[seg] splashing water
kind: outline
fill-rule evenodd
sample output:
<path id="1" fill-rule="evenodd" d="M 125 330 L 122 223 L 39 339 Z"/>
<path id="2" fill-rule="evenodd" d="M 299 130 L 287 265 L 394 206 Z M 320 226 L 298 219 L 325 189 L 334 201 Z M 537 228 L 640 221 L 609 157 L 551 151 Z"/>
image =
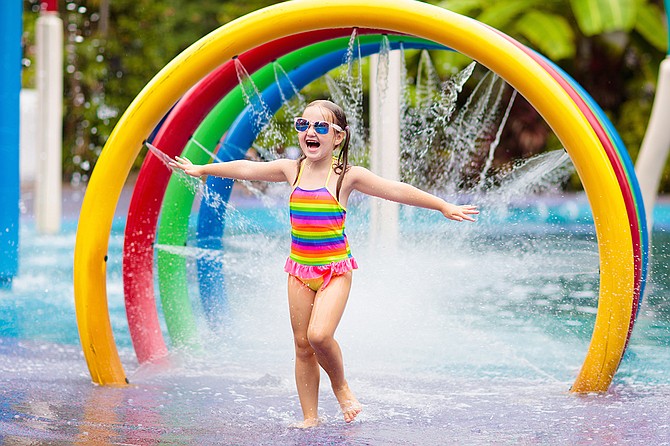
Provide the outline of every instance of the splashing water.
<path id="1" fill-rule="evenodd" d="M 233 204 L 226 200 L 217 192 L 209 187 L 201 179 L 193 177 L 185 173 L 181 169 L 171 166 L 172 159 L 165 153 L 151 143 L 145 142 L 145 144 L 152 154 L 156 156 L 164 165 L 172 171 L 180 183 L 203 202 L 213 209 L 218 210 L 215 214 L 222 223 L 227 215 L 236 218 L 241 218 L 240 224 L 251 229 L 255 227 L 253 222 L 244 219 L 236 210 Z M 192 139 L 195 144 L 217 162 L 221 162 L 217 155 L 210 151 L 196 140 Z M 262 198 L 263 192 L 252 186 L 252 182 L 243 182 L 250 190 L 255 191 L 258 196 Z"/>
<path id="2" fill-rule="evenodd" d="M 386 101 L 386 94 L 389 87 L 388 83 L 390 59 L 390 42 L 387 35 L 383 35 L 381 40 L 380 47 L 378 54 L 378 61 L 376 77 L 377 79 L 377 96 L 379 104 L 384 104 Z M 377 122 L 381 122 L 380 118 Z M 380 108 L 380 114 L 381 112 L 381 106 Z"/>
<path id="3" fill-rule="evenodd" d="M 223 257 L 223 251 L 216 249 L 210 249 L 197 247 L 183 246 L 155 243 L 155 249 L 186 258 L 194 260 L 205 260 L 222 262 Z"/>
<path id="4" fill-rule="evenodd" d="M 403 104 L 401 108 L 405 114 L 401 120 L 401 167 L 403 179 L 420 188 L 434 190 L 437 186 L 438 172 L 442 171 L 441 167 L 449 155 L 444 144 L 436 140 L 439 131 L 446 128 L 450 118 L 456 107 L 456 102 L 463 87 L 474 71 L 475 63 L 471 64 L 457 74 L 440 85 L 439 78 L 430 59 L 429 53 L 424 50 L 421 55 L 417 72 L 416 91 L 416 102 L 412 104 L 409 97 L 409 84 L 406 74 L 407 68 L 403 66 Z M 448 177 L 450 183 L 454 180 Z"/>
<path id="5" fill-rule="evenodd" d="M 145 142 L 145 145 L 152 154 L 177 176 L 180 182 L 186 186 L 188 190 L 192 191 L 194 193 L 199 192 L 202 188 L 202 182 L 198 179 L 186 174 L 180 169 L 172 166 L 173 160 L 164 152 L 149 142 Z"/>
<path id="6" fill-rule="evenodd" d="M 517 94 L 517 90 L 514 90 L 504 114 L 494 140 L 491 142 L 485 164 L 480 173 L 479 180 L 474 189 L 479 191 L 485 182 L 488 173 L 492 166 L 496 149 L 497 149 L 505 125 L 508 119 Z"/>
<path id="7" fill-rule="evenodd" d="M 350 158 L 354 164 L 363 157 L 366 150 L 366 133 L 364 129 L 363 108 L 363 82 L 360 43 L 358 33 L 355 28 L 350 37 L 346 53 L 343 61 L 346 69 L 340 71 L 340 76 L 335 79 L 329 75 L 324 76 L 331 97 L 334 102 L 341 106 L 347 117 L 351 135 L 350 146 Z"/>
<path id="8" fill-rule="evenodd" d="M 268 201 L 267 195 L 262 187 L 253 182 L 244 180 L 237 180 L 237 182 L 256 197 L 267 203 Z M 191 141 L 201 150 L 216 162 L 224 162 L 216 154 L 208 149 L 192 137 Z M 199 190 L 204 197 L 215 202 L 222 201 L 219 194 L 211 190 L 205 186 L 202 187 L 204 188 Z"/>
<path id="9" fill-rule="evenodd" d="M 508 203 L 524 199 L 550 190 L 559 188 L 574 172 L 574 168 L 567 153 L 563 150 L 554 150 L 523 160 L 518 161 L 511 166 L 488 179 L 489 186 L 485 188 L 490 192 L 484 197 L 487 205 L 493 206 L 497 203 Z"/>
<path id="10" fill-rule="evenodd" d="M 459 189 L 474 187 L 473 182 L 478 180 L 482 162 L 488 152 L 487 147 L 496 136 L 501 105 L 506 83 L 496 75 L 489 72 L 484 76 L 459 112 L 444 131 L 446 145 L 452 149 L 444 170 L 438 174 L 439 183 L 452 185 L 452 193 Z"/>
<path id="11" fill-rule="evenodd" d="M 165 153 L 159 149 L 149 142 L 145 142 L 145 145 L 152 154 L 156 156 L 159 161 L 160 161 L 174 172 L 181 170 L 172 167 L 171 164 L 173 160 Z"/>
<path id="12" fill-rule="evenodd" d="M 276 60 L 273 64 L 273 66 L 275 77 L 275 81 L 279 88 L 280 97 L 289 117 L 295 117 L 301 115 L 306 105 L 304 96 L 300 92 L 281 65 Z M 284 90 L 287 85 L 289 89 L 288 94 Z"/>
<path id="13" fill-rule="evenodd" d="M 191 138 L 191 141 L 200 149 L 206 154 L 213 160 L 217 162 L 222 162 L 222 161 L 214 152 L 210 150 L 194 138 Z"/>
<path id="14" fill-rule="evenodd" d="M 263 99 L 261 93 L 248 72 L 240 60 L 236 58 L 234 61 L 239 84 L 246 104 L 250 109 L 251 113 L 251 120 L 256 134 L 262 135 L 263 143 L 258 149 L 261 157 L 267 160 L 277 159 L 279 157 L 277 149 L 283 145 L 283 135 L 280 127 L 269 107 Z"/>
<path id="15" fill-rule="evenodd" d="M 494 73 L 487 72 L 477 84 L 460 109 L 456 112 L 457 100 L 465 84 L 472 75 L 476 66 L 474 62 L 441 83 L 427 51 L 422 51 L 417 72 L 414 101 L 410 100 L 407 68 L 403 66 L 403 102 L 401 170 L 403 180 L 427 190 L 446 195 L 466 194 L 476 197 L 476 201 L 483 205 L 495 204 L 496 210 L 505 203 L 552 190 L 563 184 L 574 171 L 569 158 L 565 153 L 545 153 L 495 169 L 493 163 L 503 130 L 510 115 L 517 93 L 513 89 L 505 106 L 507 84 Z"/>

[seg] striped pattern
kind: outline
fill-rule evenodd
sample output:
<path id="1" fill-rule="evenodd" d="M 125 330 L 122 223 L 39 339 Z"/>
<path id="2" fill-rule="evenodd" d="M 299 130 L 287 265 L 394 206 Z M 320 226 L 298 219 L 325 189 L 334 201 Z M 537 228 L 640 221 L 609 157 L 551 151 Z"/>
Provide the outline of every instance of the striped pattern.
<path id="1" fill-rule="evenodd" d="M 326 187 L 313 190 L 307 190 L 296 187 L 292 193 L 289 201 L 292 241 L 290 259 L 300 264 L 310 266 L 320 266 L 342 261 L 351 258 L 350 248 L 344 231 L 346 211 L 339 203 Z"/>

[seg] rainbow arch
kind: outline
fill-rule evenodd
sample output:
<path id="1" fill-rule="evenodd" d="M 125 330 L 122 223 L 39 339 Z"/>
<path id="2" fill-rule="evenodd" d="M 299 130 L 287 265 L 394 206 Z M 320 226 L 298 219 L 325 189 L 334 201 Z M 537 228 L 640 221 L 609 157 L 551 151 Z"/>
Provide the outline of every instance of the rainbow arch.
<path id="1" fill-rule="evenodd" d="M 579 87 L 552 64 L 503 34 L 476 21 L 437 7 L 409 0 L 386 2 L 382 0 L 325 0 L 316 4 L 308 0 L 296 0 L 262 9 L 223 26 L 195 43 L 162 69 L 129 106 L 110 136 L 91 177 L 82 206 L 75 248 L 74 277 L 76 311 L 82 347 L 93 381 L 105 385 L 122 385 L 127 382 L 113 337 L 108 313 L 106 289 L 106 254 L 113 215 L 123 186 L 142 144 L 174 104 L 190 104 L 189 124 L 191 129 L 213 108 L 215 102 L 198 94 L 207 85 L 212 89 L 218 88 L 216 100 L 232 89 L 237 77 L 220 73 L 231 69 L 232 59 L 238 56 L 250 72 L 261 69 L 275 58 L 306 45 L 348 35 L 353 27 L 416 36 L 459 51 L 497 73 L 528 100 L 548 122 L 570 155 L 581 179 L 593 213 L 600 254 L 600 295 L 593 335 L 585 360 L 572 388 L 576 392 L 605 391 L 609 386 L 625 350 L 634 322 L 646 276 L 648 245 L 642 200 L 627 152 L 603 113 Z M 150 361 L 167 353 L 158 324 L 153 295 L 152 275 L 136 265 L 153 259 L 153 234 L 139 234 L 124 245 L 124 273 L 129 270 L 139 280 L 124 284 L 129 325 L 139 362 Z M 147 211 L 131 206 L 128 220 L 141 219 L 150 227 L 165 190 L 155 189 L 156 178 L 167 184 L 167 171 L 145 161 L 135 193 L 153 203 Z M 179 134 L 172 111 L 155 139 L 164 138 L 165 144 L 158 145 L 169 154 L 177 154 L 186 144 L 190 135 Z M 213 82 L 214 73 L 218 73 L 228 81 Z M 181 309 L 163 307 L 167 315 Z"/>

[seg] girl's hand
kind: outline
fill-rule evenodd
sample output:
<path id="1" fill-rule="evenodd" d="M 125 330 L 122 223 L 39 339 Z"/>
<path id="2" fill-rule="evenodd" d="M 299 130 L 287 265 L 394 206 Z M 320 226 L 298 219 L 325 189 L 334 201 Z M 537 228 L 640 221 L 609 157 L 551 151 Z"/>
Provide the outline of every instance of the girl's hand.
<path id="1" fill-rule="evenodd" d="M 187 174 L 191 176 L 199 178 L 204 174 L 203 170 L 203 166 L 199 165 L 194 165 L 189 159 L 184 157 L 175 156 L 175 160 L 170 162 L 170 167 L 182 170 Z"/>
<path id="2" fill-rule="evenodd" d="M 454 205 L 449 203 L 445 203 L 445 205 L 441 211 L 446 218 L 457 221 L 461 221 L 465 220 L 473 222 L 476 220 L 470 215 L 480 214 L 476 205 Z"/>

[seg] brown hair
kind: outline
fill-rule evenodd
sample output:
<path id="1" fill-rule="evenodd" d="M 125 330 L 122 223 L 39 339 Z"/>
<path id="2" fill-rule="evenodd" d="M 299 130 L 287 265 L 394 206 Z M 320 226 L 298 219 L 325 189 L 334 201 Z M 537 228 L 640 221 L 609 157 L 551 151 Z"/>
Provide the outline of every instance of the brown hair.
<path id="1" fill-rule="evenodd" d="M 340 145 L 340 151 L 333 171 L 339 175 L 336 190 L 336 197 L 339 201 L 339 195 L 344 176 L 350 167 L 348 161 L 348 154 L 351 136 L 350 129 L 347 123 L 346 115 L 340 106 L 328 100 L 315 100 L 307 105 L 305 108 L 316 106 L 326 110 L 330 114 L 333 119 L 335 124 L 339 125 L 345 132 L 345 138 Z M 306 157 L 303 152 L 298 160 L 298 174 L 300 169 L 302 162 Z M 297 181 L 297 175 L 293 185 Z"/>

